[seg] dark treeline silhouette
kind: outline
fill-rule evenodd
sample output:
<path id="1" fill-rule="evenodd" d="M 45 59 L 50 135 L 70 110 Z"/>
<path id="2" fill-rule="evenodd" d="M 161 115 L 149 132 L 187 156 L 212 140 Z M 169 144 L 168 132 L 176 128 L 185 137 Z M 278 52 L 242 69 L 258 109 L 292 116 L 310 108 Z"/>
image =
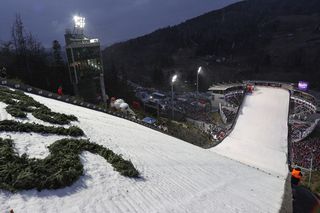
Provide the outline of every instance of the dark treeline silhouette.
<path id="1" fill-rule="evenodd" d="M 63 87 L 65 93 L 72 94 L 72 88 L 69 82 L 69 76 L 66 65 L 63 60 L 61 54 L 61 46 L 57 40 L 53 41 L 51 50 L 47 51 L 37 39 L 33 35 L 33 34 L 25 30 L 21 16 L 18 13 L 11 29 L 11 41 L 2 41 L 0 48 L 0 68 L 5 66 L 7 74 L 7 78 L 14 79 L 29 84 L 33 86 L 51 91 L 56 92 L 59 86 Z"/>
<path id="2" fill-rule="evenodd" d="M 107 77 L 114 74 L 111 70 L 126 72 L 127 78 L 143 85 L 161 87 L 169 89 L 170 77 L 173 73 L 179 73 L 180 80 L 187 81 L 194 86 L 198 66 L 204 66 L 205 72 L 200 78 L 200 90 L 206 90 L 213 82 L 230 81 L 249 79 L 287 81 L 296 82 L 300 80 L 308 80 L 314 88 L 320 88 L 320 11 L 320 0 L 249 0 L 236 3 L 220 10 L 211 12 L 187 21 L 176 26 L 163 28 L 144 36 L 124 42 L 115 44 L 105 49 L 103 55 L 107 73 Z"/>
<path id="3" fill-rule="evenodd" d="M 131 103 L 135 100 L 135 96 L 132 89 L 128 85 L 128 77 L 127 72 L 122 66 L 118 67 L 111 61 L 107 64 L 108 70 L 105 71 L 105 82 L 107 93 L 110 98 L 112 97 L 125 99 L 127 103 Z M 106 64 L 104 61 L 105 65 L 103 66 L 106 66 Z"/>

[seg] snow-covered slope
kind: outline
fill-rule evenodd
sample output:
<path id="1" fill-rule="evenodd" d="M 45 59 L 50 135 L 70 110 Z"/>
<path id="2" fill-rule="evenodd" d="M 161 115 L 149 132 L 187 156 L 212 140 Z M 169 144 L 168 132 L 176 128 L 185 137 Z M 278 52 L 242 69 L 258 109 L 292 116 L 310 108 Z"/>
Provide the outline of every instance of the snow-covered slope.
<path id="1" fill-rule="evenodd" d="M 287 90 L 274 88 L 260 87 L 256 87 L 252 95 L 246 96 L 234 129 L 226 139 L 216 147 L 211 149 L 215 152 L 246 164 L 263 170 L 269 173 L 276 175 L 286 176 L 288 174 L 287 157 L 287 142 L 288 128 L 287 124 L 289 105 L 289 93 Z"/>
<path id="2" fill-rule="evenodd" d="M 115 152 L 123 155 L 125 159 L 130 159 L 141 174 L 141 179 L 132 179 L 121 176 L 101 157 L 87 152 L 82 153 L 81 158 L 86 172 L 82 178 L 70 187 L 58 190 L 46 190 L 39 192 L 35 190 L 25 191 L 14 194 L 8 192 L 0 191 L 0 212 L 5 212 L 12 208 L 17 212 L 128 212 L 278 212 L 281 205 L 284 188 L 284 177 L 276 177 L 240 162 L 235 161 L 209 150 L 205 150 L 182 141 L 128 121 L 105 114 L 54 100 L 47 99 L 39 96 L 30 95 L 36 100 L 55 111 L 74 115 L 78 117 L 79 121 L 76 125 L 80 127 L 91 141 L 102 145 L 111 149 Z M 37 134 L 23 134 L 1 133 L 1 137 L 12 136 L 20 154 L 26 152 L 30 155 L 43 158 L 48 154 L 45 146 L 50 144 L 54 141 L 56 136 L 44 136 Z M 0 110 L 1 119 L 9 117 L 2 106 Z"/>

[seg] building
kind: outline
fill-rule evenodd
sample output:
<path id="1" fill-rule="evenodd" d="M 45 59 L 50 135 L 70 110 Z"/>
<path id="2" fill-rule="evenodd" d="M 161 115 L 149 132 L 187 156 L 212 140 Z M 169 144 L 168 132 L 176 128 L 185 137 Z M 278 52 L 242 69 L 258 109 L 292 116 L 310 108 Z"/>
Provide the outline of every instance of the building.
<path id="1" fill-rule="evenodd" d="M 244 84 L 240 84 L 234 83 L 232 84 L 222 84 L 212 85 L 208 90 L 208 92 L 211 96 L 210 100 L 211 102 L 211 106 L 215 108 L 219 108 L 219 104 L 226 105 L 230 104 L 229 98 L 237 98 L 238 96 L 242 96 L 244 92 Z"/>
<path id="2" fill-rule="evenodd" d="M 106 102 L 107 98 L 105 91 L 103 62 L 101 57 L 100 44 L 99 40 L 96 38 L 92 39 L 84 35 L 85 18 L 77 16 L 73 17 L 75 23 L 73 33 L 71 30 L 67 30 L 65 34 L 66 50 L 70 79 L 74 89 L 74 93 L 79 96 L 90 102 L 96 102 L 101 101 Z"/>

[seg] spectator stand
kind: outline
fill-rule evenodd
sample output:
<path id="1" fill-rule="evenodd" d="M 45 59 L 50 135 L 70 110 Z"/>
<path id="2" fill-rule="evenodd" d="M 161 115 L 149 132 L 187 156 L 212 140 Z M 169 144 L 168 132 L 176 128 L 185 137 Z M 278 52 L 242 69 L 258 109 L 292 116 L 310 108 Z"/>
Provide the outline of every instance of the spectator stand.
<path id="1" fill-rule="evenodd" d="M 320 148 L 319 143 L 320 145 L 320 139 L 318 138 L 314 138 L 310 139 L 307 139 L 296 143 L 292 143 L 292 165 L 294 166 L 298 166 L 308 171 L 311 169 L 311 158 L 313 162 L 312 169 L 313 170 L 320 170 Z"/>
<path id="2" fill-rule="evenodd" d="M 293 143 L 301 141 L 305 139 L 309 135 L 313 132 L 319 121 L 319 119 L 310 119 L 315 115 L 317 111 L 316 103 L 316 99 L 312 96 L 303 92 L 292 90 L 290 98 L 290 109 L 289 122 L 291 134 L 291 138 Z"/>

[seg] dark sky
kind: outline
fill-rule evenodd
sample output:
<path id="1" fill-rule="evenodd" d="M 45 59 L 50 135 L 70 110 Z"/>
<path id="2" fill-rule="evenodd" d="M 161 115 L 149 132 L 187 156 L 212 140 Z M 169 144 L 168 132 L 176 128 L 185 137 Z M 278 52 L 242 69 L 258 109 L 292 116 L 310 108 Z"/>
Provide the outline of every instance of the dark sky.
<path id="1" fill-rule="evenodd" d="M 73 26 L 72 18 L 76 13 L 86 17 L 86 26 L 85 31 L 87 36 L 100 38 L 102 44 L 110 44 L 118 41 L 122 41 L 149 33 L 161 27 L 177 24 L 185 20 L 222 7 L 237 1 L 238 0 L 87 0 L 83 1 L 75 0 L 1 0 L 0 15 L 0 41 L 6 41 L 10 39 L 10 30 L 15 18 L 15 14 L 20 13 L 26 30 L 33 33 L 46 47 L 50 47 L 53 40 L 57 39 L 64 45 L 63 35 L 66 28 Z"/>

